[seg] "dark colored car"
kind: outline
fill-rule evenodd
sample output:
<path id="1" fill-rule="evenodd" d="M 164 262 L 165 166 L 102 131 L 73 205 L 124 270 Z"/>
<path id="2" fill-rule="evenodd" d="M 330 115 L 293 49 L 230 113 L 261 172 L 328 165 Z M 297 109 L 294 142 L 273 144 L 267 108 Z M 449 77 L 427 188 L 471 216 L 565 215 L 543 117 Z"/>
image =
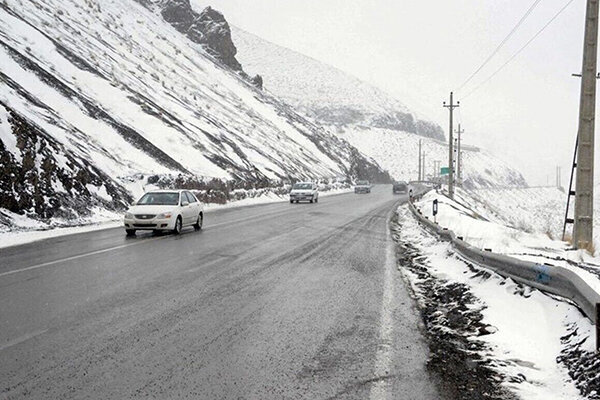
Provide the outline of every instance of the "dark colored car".
<path id="1" fill-rule="evenodd" d="M 405 182 L 400 181 L 398 182 L 394 182 L 393 187 L 393 194 L 407 194 L 408 192 L 408 184 Z"/>

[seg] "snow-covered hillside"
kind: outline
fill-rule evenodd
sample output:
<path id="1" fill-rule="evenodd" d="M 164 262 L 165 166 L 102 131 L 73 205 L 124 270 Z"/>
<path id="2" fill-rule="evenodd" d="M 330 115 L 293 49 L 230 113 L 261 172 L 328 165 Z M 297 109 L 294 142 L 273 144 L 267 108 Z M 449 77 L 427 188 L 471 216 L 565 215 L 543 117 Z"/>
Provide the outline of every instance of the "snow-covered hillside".
<path id="1" fill-rule="evenodd" d="M 264 87 L 330 130 L 339 137 L 347 140 L 361 151 L 374 159 L 397 179 L 409 180 L 417 178 L 418 162 L 418 140 L 422 138 L 426 159 L 426 173 L 433 173 L 433 160 L 440 160 L 442 166 L 447 166 L 448 148 L 444 141 L 444 133 L 441 127 L 414 114 L 403 104 L 386 93 L 339 70 L 311 58 L 274 44 L 234 27 L 231 33 L 238 50 L 238 58 L 249 73 L 261 74 L 264 79 Z M 472 146 L 464 146 L 464 179 L 466 187 L 478 188 L 483 187 L 525 186 L 526 182 L 520 173 L 507 164 L 488 153 Z"/>
<path id="2" fill-rule="evenodd" d="M 265 87 L 306 114 L 322 123 L 340 126 L 355 124 L 400 130 L 438 139 L 444 139 L 443 129 L 436 124 L 420 118 L 399 101 L 381 90 L 358 79 L 338 69 L 296 52 L 269 42 L 234 26 L 232 36 L 238 50 L 238 57 L 248 72 L 263 75 Z"/>
<path id="3" fill-rule="evenodd" d="M 426 178 L 435 176 L 434 166 L 436 161 L 440 161 L 442 166 L 447 165 L 448 153 L 448 147 L 445 143 L 427 138 L 422 138 L 413 134 L 386 129 L 355 127 L 335 130 L 339 136 L 359 148 L 361 152 L 375 159 L 396 179 L 409 180 L 415 179 L 418 175 L 418 149 L 420 140 L 425 159 L 424 165 Z M 470 147 L 463 150 L 462 170 L 463 186 L 470 189 L 492 187 L 525 187 L 526 183 L 520 172 L 514 169 L 502 161 L 494 157 L 489 152 L 479 149 Z"/>
<path id="4" fill-rule="evenodd" d="M 288 106 L 254 86 L 243 72 L 230 68 L 212 51 L 208 51 L 189 34 L 183 34 L 157 8 L 176 2 L 176 17 L 190 9 L 188 0 L 84 0 L 7 0 L 0 3 L 0 152 L 2 166 L 0 181 L 0 203 L 5 209 L 37 218 L 68 217 L 90 212 L 95 208 L 118 210 L 131 200 L 131 188 L 150 175 L 184 176 L 197 180 L 212 178 L 262 184 L 271 180 L 312 179 L 369 174 L 385 179 L 385 173 L 351 146 L 297 114 Z M 8 224 L 12 215 L 5 211 L 0 223 Z M 210 22 L 203 20 L 201 28 L 211 29 Z M 224 21 L 218 20 L 218 28 L 223 31 Z"/>

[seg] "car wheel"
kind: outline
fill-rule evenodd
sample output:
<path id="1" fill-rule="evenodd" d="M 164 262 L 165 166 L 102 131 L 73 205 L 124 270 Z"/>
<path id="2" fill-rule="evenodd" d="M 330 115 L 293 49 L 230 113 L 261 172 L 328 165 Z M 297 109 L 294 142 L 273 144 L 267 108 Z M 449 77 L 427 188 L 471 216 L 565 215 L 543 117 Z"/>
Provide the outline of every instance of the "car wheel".
<path id="1" fill-rule="evenodd" d="M 308 201 L 312 204 L 313 202 L 312 198 L 311 200 Z"/>
<path id="2" fill-rule="evenodd" d="M 290 200 L 290 203 L 293 204 L 294 202 L 294 200 Z"/>
<path id="3" fill-rule="evenodd" d="M 195 230 L 198 231 L 202 229 L 203 223 L 203 215 L 201 212 L 198 216 L 196 223 L 193 225 Z"/>
<path id="4" fill-rule="evenodd" d="M 174 229 L 173 228 L 173 233 L 177 235 L 181 233 L 182 229 L 182 220 L 181 216 L 178 216 L 176 221 Z"/>
<path id="5" fill-rule="evenodd" d="M 136 232 L 136 230 L 134 229 L 126 229 L 126 235 L 129 236 L 135 236 Z"/>
<path id="6" fill-rule="evenodd" d="M 314 199 L 315 203 L 318 203 L 318 198 L 319 197 L 315 198 L 315 201 Z"/>

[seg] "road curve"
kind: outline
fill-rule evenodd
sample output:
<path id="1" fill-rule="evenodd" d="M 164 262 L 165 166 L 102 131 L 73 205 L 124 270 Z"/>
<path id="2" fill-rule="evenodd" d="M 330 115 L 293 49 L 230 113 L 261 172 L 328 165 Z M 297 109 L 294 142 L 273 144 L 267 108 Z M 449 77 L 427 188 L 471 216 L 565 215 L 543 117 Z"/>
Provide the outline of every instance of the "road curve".
<path id="1" fill-rule="evenodd" d="M 120 398 L 271 399 L 439 399 L 425 368 L 427 349 L 418 326 L 418 315 L 397 270 L 388 224 L 395 203 L 407 199 L 392 195 L 390 186 L 376 186 L 371 194 L 322 197 L 317 205 L 280 203 L 207 212 L 204 231 L 187 230 L 180 236 L 143 234 L 127 239 L 120 228 L 67 236 L 0 250 L 0 398 Z"/>

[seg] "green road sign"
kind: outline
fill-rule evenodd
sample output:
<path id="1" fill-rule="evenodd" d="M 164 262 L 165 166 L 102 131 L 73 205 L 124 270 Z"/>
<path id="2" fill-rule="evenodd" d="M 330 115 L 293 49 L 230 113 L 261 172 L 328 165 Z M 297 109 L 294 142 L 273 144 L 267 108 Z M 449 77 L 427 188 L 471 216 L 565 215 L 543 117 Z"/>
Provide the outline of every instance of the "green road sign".
<path id="1" fill-rule="evenodd" d="M 443 175 L 448 175 L 450 172 L 450 168 L 448 167 L 441 167 L 440 174 Z"/>

